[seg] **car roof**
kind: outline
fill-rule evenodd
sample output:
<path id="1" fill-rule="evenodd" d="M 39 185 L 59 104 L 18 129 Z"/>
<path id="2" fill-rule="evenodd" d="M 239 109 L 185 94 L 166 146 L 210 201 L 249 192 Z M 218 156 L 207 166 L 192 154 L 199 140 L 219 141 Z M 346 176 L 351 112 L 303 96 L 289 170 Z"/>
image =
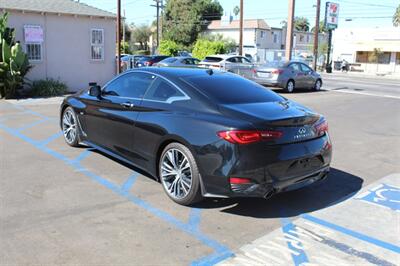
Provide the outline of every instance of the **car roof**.
<path id="1" fill-rule="evenodd" d="M 197 68 L 177 67 L 143 67 L 143 68 L 128 70 L 123 73 L 130 72 L 145 72 L 157 74 L 165 77 L 168 79 L 174 80 L 178 80 L 182 77 L 195 76 L 203 76 L 215 74 L 220 73 L 224 73 L 226 72 L 215 70 L 211 70 L 203 68 Z"/>
<path id="2" fill-rule="evenodd" d="M 218 57 L 224 59 L 225 59 L 232 57 L 236 57 L 240 55 L 232 55 L 222 54 L 218 54 L 216 55 L 210 55 L 205 57 Z"/>

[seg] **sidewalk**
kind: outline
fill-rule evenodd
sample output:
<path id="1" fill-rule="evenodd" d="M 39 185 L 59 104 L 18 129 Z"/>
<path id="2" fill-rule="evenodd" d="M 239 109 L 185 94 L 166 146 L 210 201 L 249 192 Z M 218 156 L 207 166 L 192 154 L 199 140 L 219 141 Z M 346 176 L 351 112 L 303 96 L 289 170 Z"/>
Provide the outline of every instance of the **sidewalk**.
<path id="1" fill-rule="evenodd" d="M 308 214 L 301 215 L 299 219 L 292 221 L 288 219 L 282 219 L 282 227 L 242 247 L 236 255 L 220 263 L 219 265 L 314 265 L 400 265 L 400 173 L 387 176 L 361 190 L 357 195 L 325 209 Z"/>

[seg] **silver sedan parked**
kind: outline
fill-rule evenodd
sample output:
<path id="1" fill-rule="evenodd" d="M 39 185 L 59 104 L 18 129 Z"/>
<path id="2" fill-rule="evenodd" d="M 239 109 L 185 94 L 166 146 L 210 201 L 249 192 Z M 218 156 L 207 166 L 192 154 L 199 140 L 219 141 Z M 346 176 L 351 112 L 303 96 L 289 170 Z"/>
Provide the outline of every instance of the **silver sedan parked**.
<path id="1" fill-rule="evenodd" d="M 177 57 L 170 57 L 163 60 L 153 65 L 154 66 L 164 66 L 183 67 L 191 67 L 196 66 L 198 65 L 200 61 L 199 59 L 188 56 L 179 56 Z"/>
<path id="2" fill-rule="evenodd" d="M 322 79 L 320 75 L 305 64 L 301 62 L 292 61 L 288 62 L 278 61 L 273 61 L 255 68 L 253 76 L 253 80 L 258 83 L 263 85 L 280 87 L 285 89 L 285 91 L 289 92 L 293 92 L 297 88 L 303 88 L 312 89 L 318 91 L 321 89 L 322 83 Z"/>
<path id="3" fill-rule="evenodd" d="M 205 59 L 199 63 L 199 66 L 214 69 L 223 70 L 240 75 L 246 78 L 251 79 L 253 75 L 254 68 L 254 64 L 247 58 L 243 56 L 235 55 L 212 55 L 205 57 Z"/>

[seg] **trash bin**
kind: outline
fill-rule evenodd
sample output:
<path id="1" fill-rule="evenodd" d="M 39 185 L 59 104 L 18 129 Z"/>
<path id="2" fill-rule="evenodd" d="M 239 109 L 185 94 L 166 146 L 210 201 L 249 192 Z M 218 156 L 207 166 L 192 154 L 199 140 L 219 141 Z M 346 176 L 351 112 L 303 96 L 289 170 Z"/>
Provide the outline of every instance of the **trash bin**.
<path id="1" fill-rule="evenodd" d="M 329 65 L 326 65 L 326 73 L 332 73 L 332 68 L 331 64 L 327 64 Z"/>
<path id="2" fill-rule="evenodd" d="M 342 61 L 334 61 L 334 70 L 336 70 L 340 71 L 341 69 L 341 65 Z"/>

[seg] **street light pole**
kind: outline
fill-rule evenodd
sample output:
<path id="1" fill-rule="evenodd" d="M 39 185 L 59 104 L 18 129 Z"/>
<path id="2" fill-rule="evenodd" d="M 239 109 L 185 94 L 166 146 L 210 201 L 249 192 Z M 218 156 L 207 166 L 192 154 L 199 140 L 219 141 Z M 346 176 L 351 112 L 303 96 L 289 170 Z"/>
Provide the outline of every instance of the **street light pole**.
<path id="1" fill-rule="evenodd" d="M 240 27 L 239 44 L 239 55 L 242 55 L 243 53 L 243 0 L 240 0 Z"/>
<path id="2" fill-rule="evenodd" d="M 313 60 L 313 68 L 316 72 L 317 70 L 317 65 L 318 49 L 319 33 L 319 29 L 320 11 L 320 0 L 317 0 L 316 11 L 316 18 L 314 32 L 314 38 L 313 53 L 314 57 Z"/>
<path id="3" fill-rule="evenodd" d="M 121 45 L 120 38 L 121 40 L 120 31 L 121 27 L 120 23 L 121 19 L 121 0 L 117 0 L 117 37 L 117 74 L 120 74 L 121 70 L 121 62 L 120 57 L 121 53 L 120 52 Z"/>
<path id="4" fill-rule="evenodd" d="M 289 0 L 288 5 L 288 16 L 286 38 L 286 43 L 285 56 L 286 60 L 291 60 L 292 51 L 293 43 L 293 32 L 294 16 L 295 4 L 295 0 Z"/>

